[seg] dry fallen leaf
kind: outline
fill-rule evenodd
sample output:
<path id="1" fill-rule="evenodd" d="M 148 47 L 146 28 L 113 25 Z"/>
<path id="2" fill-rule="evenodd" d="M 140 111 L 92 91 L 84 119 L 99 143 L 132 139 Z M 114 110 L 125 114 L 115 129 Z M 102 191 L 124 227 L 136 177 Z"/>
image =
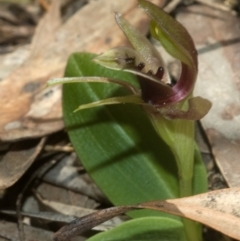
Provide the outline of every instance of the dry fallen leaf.
<path id="1" fill-rule="evenodd" d="M 3 237 L 5 241 L 6 240 L 19 241 L 18 232 L 18 228 L 16 223 L 13 223 L 5 221 L 0 221 L 0 237 Z M 29 226 L 25 225 L 27 226 L 24 226 L 25 232 L 25 240 L 38 240 L 51 241 L 51 236 L 52 232 L 37 228 L 36 228 Z"/>
<path id="2" fill-rule="evenodd" d="M 96 209 L 99 205 L 100 207 L 100 203 L 99 203 L 93 199 L 90 198 L 90 197 L 77 192 L 74 192 L 69 189 L 65 187 L 58 187 L 58 186 L 47 183 L 42 180 L 41 179 L 41 183 L 37 186 L 36 192 L 43 198 L 41 199 L 47 199 L 50 201 L 56 201 L 64 204 L 76 206 L 89 209 Z M 57 166 L 55 166 L 51 169 L 53 169 Z M 66 179 L 68 178 L 66 175 Z"/>
<path id="3" fill-rule="evenodd" d="M 26 171 L 34 161 L 42 149 L 45 142 L 46 138 L 42 138 L 42 139 L 43 140 L 39 141 L 24 142 L 13 144 L 10 146 L 10 150 L 8 152 L 3 158 L 0 163 L 0 189 L 5 189 L 14 184 Z"/>
<path id="4" fill-rule="evenodd" d="M 194 220 L 212 228 L 224 234 L 236 239 L 240 240 L 240 234 L 239 230 L 240 224 L 240 208 L 239 204 L 240 196 L 240 188 L 229 188 L 210 192 L 194 196 L 185 198 L 168 200 L 164 201 L 159 201 L 142 204 L 143 208 L 148 208 L 173 214 L 179 216 L 188 218 Z"/>
<path id="5" fill-rule="evenodd" d="M 29 56 L 29 45 L 25 45 L 18 48 L 14 51 L 10 53 L 6 54 L 1 54 L 0 57 L 0 64 L 1 68 L 0 69 L 0 82 L 5 78 L 13 71 L 21 65 Z"/>
<path id="6" fill-rule="evenodd" d="M 57 186 L 83 194 L 93 199 L 98 200 L 103 200 L 104 196 L 95 183 L 91 182 L 88 181 L 86 177 L 86 173 L 83 173 L 79 174 L 77 167 L 73 165 L 76 159 L 76 154 L 74 153 L 70 155 L 65 157 L 58 163 L 42 177 L 43 181 L 50 183 Z"/>
<path id="7" fill-rule="evenodd" d="M 92 209 L 86 208 L 62 203 L 41 198 L 41 196 L 37 193 L 35 193 L 35 195 L 40 203 L 46 207 L 47 209 L 52 210 L 58 213 L 65 215 L 69 217 L 82 217 L 89 214 L 94 212 L 96 210 Z M 122 223 L 124 221 L 119 218 L 120 217 L 116 217 L 112 219 L 107 221 L 102 224 L 98 225 L 99 226 L 94 227 L 94 230 L 102 231 L 106 231 Z"/>
<path id="8" fill-rule="evenodd" d="M 195 90 L 195 95 L 203 96 L 208 99 L 213 103 L 212 109 L 201 121 L 208 137 L 217 163 L 229 186 L 234 187 L 239 186 L 240 165 L 238 165 L 240 152 L 240 70 L 239 66 L 240 60 L 240 41 L 239 18 L 233 15 L 229 12 L 225 12 L 201 5 L 193 5 L 185 12 L 180 12 L 176 18 L 184 24 L 192 36 L 198 48 L 199 54 L 199 72 L 198 79 Z"/>
<path id="9" fill-rule="evenodd" d="M 114 20 L 114 11 L 120 12 L 145 34 L 148 29 L 148 17 L 141 10 L 137 8 L 137 1 L 110 1 L 106 0 L 90 1 L 65 23 L 60 28 L 58 15 L 59 7 L 57 3 L 61 1 L 55 0 L 52 7 L 37 28 L 35 36 L 31 47 L 32 51 L 29 57 L 19 68 L 14 71 L 6 78 L 0 82 L 0 102 L 1 108 L 0 113 L 1 117 L 0 122 L 0 140 L 8 141 L 16 140 L 22 138 L 37 137 L 58 131 L 63 128 L 61 105 L 61 88 L 57 87 L 50 89 L 44 90 L 45 85 L 47 80 L 54 77 L 61 77 L 69 55 L 74 52 L 85 51 L 99 53 L 116 46 L 123 45 L 126 40 L 124 36 L 118 28 Z M 165 0 L 154 0 L 153 2 L 161 6 L 164 4 Z M 86 21 L 93 24 L 85 25 Z M 49 28 L 45 29 L 46 25 Z"/>
<path id="10" fill-rule="evenodd" d="M 210 192 L 185 198 L 164 200 L 165 201 L 156 201 L 144 203 L 136 205 L 115 207 L 98 211 L 81 218 L 75 220 L 62 228 L 53 235 L 53 241 L 63 241 L 80 234 L 96 226 L 97 225 L 125 212 L 137 209 L 150 209 L 164 212 L 187 218 L 191 219 L 206 225 L 219 231 L 226 235 L 239 240 L 240 236 L 239 228 L 240 226 L 240 188 L 230 188 Z"/>

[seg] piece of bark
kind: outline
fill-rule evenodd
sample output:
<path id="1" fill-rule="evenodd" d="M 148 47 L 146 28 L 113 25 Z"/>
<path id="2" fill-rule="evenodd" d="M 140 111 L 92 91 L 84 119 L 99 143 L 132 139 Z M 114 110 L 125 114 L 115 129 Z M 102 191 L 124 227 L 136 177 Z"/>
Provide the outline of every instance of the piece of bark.
<path id="1" fill-rule="evenodd" d="M 232 187 L 239 186 L 240 164 L 239 154 L 240 146 L 240 70 L 239 66 L 240 60 L 240 42 L 239 19 L 229 13 L 207 7 L 208 6 L 195 5 L 188 8 L 187 12 L 178 13 L 178 20 L 184 24 L 192 36 L 198 48 L 199 56 L 199 73 L 194 95 L 200 95 L 210 100 L 213 104 L 212 108 L 208 114 L 201 120 L 203 126 L 209 139 L 217 163 L 229 186 Z"/>
<path id="2" fill-rule="evenodd" d="M 22 138 L 27 138 L 43 136 L 57 131 L 63 128 L 61 104 L 61 88 L 57 87 L 45 90 L 46 81 L 51 78 L 63 76 L 64 68 L 70 54 L 74 52 L 85 51 L 99 53 L 113 47 L 126 44 L 126 39 L 114 20 L 114 12 L 118 11 L 142 32 L 147 34 L 149 19 L 141 9 L 137 8 L 137 1 L 126 1 L 128 0 L 116 1 L 100 0 L 98 1 L 91 1 L 81 9 L 61 27 L 57 28 L 55 24 L 51 27 L 54 17 L 49 16 L 52 12 L 56 13 L 59 9 L 53 8 L 49 12 L 45 19 L 41 21 L 40 25 L 37 29 L 32 46 L 33 53 L 31 53 L 29 59 L 0 83 L 0 104 L 1 108 L 0 113 L 1 117 L 0 122 L 0 140 L 8 141 L 16 140 Z M 50 38 L 47 37 L 47 33 L 40 31 L 45 31 L 42 26 L 50 26 L 52 31 L 47 31 L 52 33 Z M 154 0 L 153 2 L 162 7 L 165 0 Z"/>

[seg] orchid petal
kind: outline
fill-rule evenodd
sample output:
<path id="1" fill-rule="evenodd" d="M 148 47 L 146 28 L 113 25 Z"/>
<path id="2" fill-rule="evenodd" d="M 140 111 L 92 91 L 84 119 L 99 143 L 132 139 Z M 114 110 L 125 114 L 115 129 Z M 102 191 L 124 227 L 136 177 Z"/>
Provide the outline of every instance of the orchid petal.
<path id="1" fill-rule="evenodd" d="M 198 120 L 202 118 L 207 114 L 210 109 L 212 105 L 210 101 L 201 97 L 197 96 L 198 97 L 195 97 L 188 99 L 188 110 L 186 111 L 184 111 L 180 109 L 178 109 L 176 105 L 164 108 L 159 109 L 160 113 L 164 115 L 166 117 L 172 119 L 179 119 L 194 120 Z"/>
<path id="2" fill-rule="evenodd" d="M 117 12 L 116 16 L 116 20 L 119 26 L 122 30 L 135 50 L 141 55 L 144 61 L 144 67 L 141 72 L 147 73 L 152 70 L 153 74 L 153 75 L 157 73 L 159 68 L 160 67 L 161 67 L 166 70 L 166 67 L 164 62 L 160 54 L 159 53 L 146 37 L 137 29 L 133 26 L 125 19 L 119 14 Z M 161 81 L 168 83 L 170 79 L 169 75 L 167 71 L 165 71 L 163 77 L 162 75 Z"/>
<path id="3" fill-rule="evenodd" d="M 120 70 L 121 69 L 130 69 L 137 68 L 140 64 L 144 62 L 144 60 L 137 51 L 131 48 L 127 47 L 118 47 L 109 50 L 98 56 L 93 59 L 93 61 L 98 63 L 104 66 L 105 67 L 112 69 Z"/>
<path id="4" fill-rule="evenodd" d="M 52 79 L 47 82 L 47 86 L 52 86 L 60 84 L 73 83 L 91 83 L 89 82 L 98 83 L 111 83 L 118 84 L 120 85 L 134 94 L 139 94 L 139 89 L 129 83 L 128 82 L 114 79 L 111 79 L 103 77 L 94 77 L 90 76 L 92 77 L 78 77 L 62 78 L 58 78 Z"/>
<path id="5" fill-rule="evenodd" d="M 121 104 L 125 104 L 127 103 L 132 104 L 143 105 L 147 105 L 147 104 L 143 102 L 143 101 L 139 95 L 128 95 L 130 96 L 126 96 L 114 97 L 105 99 L 90 103 L 81 105 L 75 110 L 73 111 L 76 112 L 85 109 L 101 106 L 106 105 Z"/>
<path id="6" fill-rule="evenodd" d="M 106 52 L 94 58 L 93 60 L 103 66 L 111 69 L 122 70 L 135 74 L 142 77 L 147 81 L 149 80 L 154 82 L 157 87 L 157 89 L 162 88 L 162 90 L 166 93 L 171 93 L 173 92 L 170 86 L 166 84 L 161 81 L 158 80 L 163 77 L 164 73 L 164 70 L 159 69 L 155 75 L 143 73 L 139 67 L 144 61 L 143 57 L 139 55 L 136 51 L 130 48 L 126 47 L 117 47 Z"/>

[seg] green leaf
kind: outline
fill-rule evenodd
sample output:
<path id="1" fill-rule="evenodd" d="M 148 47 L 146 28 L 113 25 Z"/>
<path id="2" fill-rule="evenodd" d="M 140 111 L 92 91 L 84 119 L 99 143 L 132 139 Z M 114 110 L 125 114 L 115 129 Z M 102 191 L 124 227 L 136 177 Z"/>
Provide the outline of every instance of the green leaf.
<path id="1" fill-rule="evenodd" d="M 64 121 L 72 143 L 83 164 L 93 179 L 100 188 L 115 205 L 124 205 L 162 199 L 174 198 L 179 196 L 177 168 L 173 156 L 168 147 L 159 137 L 153 128 L 148 118 L 140 107 L 133 105 L 127 105 L 103 106 L 92 109 L 87 109 L 76 113 L 72 113 L 79 105 L 88 103 L 115 96 L 121 96 L 130 94 L 125 89 L 115 84 L 91 83 L 74 83 L 63 86 L 63 103 Z M 70 57 L 66 70 L 66 76 L 70 77 L 81 76 L 97 76 L 125 80 L 135 86 L 138 85 L 134 76 L 129 73 L 107 69 L 90 61 L 95 55 L 83 53 L 81 54 L 75 54 Z M 140 210 L 129 213 L 131 217 L 135 217 L 148 216 L 152 215 L 159 216 L 166 216 L 168 215 L 152 211 Z M 201 182 L 197 180 L 196 185 Z"/>
<path id="2" fill-rule="evenodd" d="M 64 121 L 72 143 L 77 153 L 86 169 L 97 184 L 112 202 L 117 205 L 131 204 L 151 200 L 164 199 L 178 197 L 178 189 L 177 170 L 175 161 L 168 147 L 158 136 L 145 114 L 140 107 L 133 105 L 123 105 L 107 106 L 83 110 L 74 114 L 73 112 L 79 105 L 119 95 L 129 94 L 125 89 L 113 84 L 89 83 L 83 83 L 77 84 L 73 84 L 68 84 L 63 86 L 63 103 Z M 86 54 L 75 54 L 70 57 L 66 70 L 66 77 L 83 76 L 100 76 L 128 81 L 132 84 L 138 85 L 134 76 L 126 72 L 109 70 L 90 61 L 94 55 Z M 153 215 L 162 215 L 152 211 L 134 211 L 132 216 Z"/>
<path id="3" fill-rule="evenodd" d="M 152 217 L 147 218 L 140 218 L 128 221 L 116 227 L 109 231 L 98 234 L 87 240 L 88 241 L 147 241 L 145 240 L 153 241 L 160 241 L 158 240 L 165 241 L 187 241 L 184 232 L 182 223 L 176 220 L 166 218 Z"/>

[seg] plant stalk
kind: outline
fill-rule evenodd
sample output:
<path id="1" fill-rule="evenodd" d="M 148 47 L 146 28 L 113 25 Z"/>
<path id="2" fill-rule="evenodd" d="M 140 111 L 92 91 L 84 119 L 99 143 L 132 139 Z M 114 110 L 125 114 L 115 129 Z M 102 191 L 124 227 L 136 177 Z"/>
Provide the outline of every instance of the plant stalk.
<path id="1" fill-rule="evenodd" d="M 168 120 L 161 116 L 149 115 L 152 123 L 160 137 L 167 143 L 175 157 L 178 168 L 179 180 L 179 197 L 185 197 L 193 195 L 193 182 L 194 160 L 194 150 L 195 146 L 194 133 L 194 122 L 186 120 Z M 199 224 L 193 221 L 187 219 L 183 219 L 183 222 L 187 239 L 190 241 L 201 241 L 202 239 L 201 230 Z"/>

